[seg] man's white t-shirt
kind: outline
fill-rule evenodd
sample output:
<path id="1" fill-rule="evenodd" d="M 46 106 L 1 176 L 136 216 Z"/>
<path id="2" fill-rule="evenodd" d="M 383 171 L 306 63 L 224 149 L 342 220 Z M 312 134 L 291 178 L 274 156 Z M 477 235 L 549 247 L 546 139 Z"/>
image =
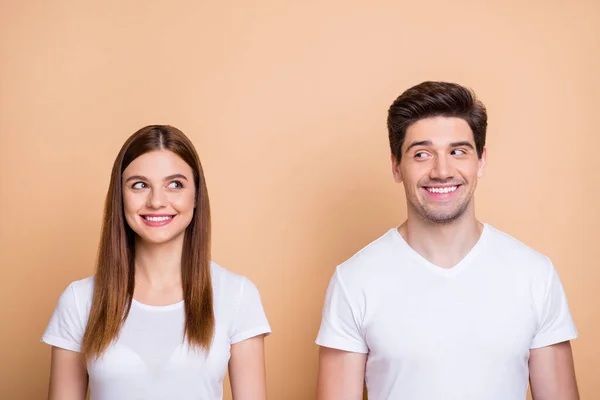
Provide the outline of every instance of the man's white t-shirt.
<path id="1" fill-rule="evenodd" d="M 409 246 L 394 227 L 337 267 L 328 287 L 316 344 L 323 346 L 358 353 L 368 353 L 365 376 L 369 400 L 525 400 L 529 377 L 528 362 L 530 350 L 573 339 L 578 335 L 559 276 L 549 258 L 485 223 L 482 235 L 470 252 L 454 268 L 446 269 L 435 266 Z"/>
<path id="2" fill-rule="evenodd" d="M 209 354 L 188 347 L 183 335 L 185 318 L 183 301 L 169 306 L 149 306 L 133 300 L 131 309 L 118 338 L 97 361 L 87 362 L 91 400 L 221 400 L 223 379 L 227 370 L 231 345 L 252 337 L 263 334 L 269 335 L 271 330 L 256 286 L 247 278 L 227 270 L 212 262 L 211 267 L 215 322 L 215 335 Z M 94 284 L 93 276 L 71 283 L 62 294 L 41 341 L 47 344 L 73 351 L 79 352 L 91 308 Z"/>

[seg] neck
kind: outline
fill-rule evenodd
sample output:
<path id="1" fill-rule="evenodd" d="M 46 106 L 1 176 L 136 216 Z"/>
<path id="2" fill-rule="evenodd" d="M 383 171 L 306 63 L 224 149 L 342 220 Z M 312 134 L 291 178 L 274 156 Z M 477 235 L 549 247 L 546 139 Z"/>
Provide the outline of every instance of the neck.
<path id="1" fill-rule="evenodd" d="M 468 209 L 461 217 L 454 221 L 447 223 L 434 223 L 426 221 L 418 217 L 409 215 L 408 219 L 397 229 L 405 241 L 418 253 L 433 264 L 443 268 L 450 268 L 454 266 L 467 255 L 479 239 L 483 229 L 483 224 L 476 219 L 472 210 Z"/>
<path id="2" fill-rule="evenodd" d="M 161 288 L 176 286 L 181 288 L 181 264 L 183 245 L 183 234 L 180 237 L 163 244 L 156 244 L 145 242 L 136 237 L 135 250 L 135 269 L 136 283 L 141 283 L 148 287 Z"/>

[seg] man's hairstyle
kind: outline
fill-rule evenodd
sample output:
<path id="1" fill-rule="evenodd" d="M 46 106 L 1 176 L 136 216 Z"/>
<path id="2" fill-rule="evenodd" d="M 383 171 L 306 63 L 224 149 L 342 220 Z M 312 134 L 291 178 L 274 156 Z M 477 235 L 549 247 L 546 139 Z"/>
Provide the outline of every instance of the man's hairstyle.
<path id="1" fill-rule="evenodd" d="M 397 98 L 389 108 L 387 123 L 391 152 L 399 163 L 402 153 L 402 147 L 408 127 L 419 120 L 438 116 L 462 118 L 467 122 L 472 131 L 478 157 L 481 158 L 485 144 L 487 123 L 487 115 L 485 106 L 475 95 L 473 91 L 456 83 L 425 81 L 408 89 Z"/>

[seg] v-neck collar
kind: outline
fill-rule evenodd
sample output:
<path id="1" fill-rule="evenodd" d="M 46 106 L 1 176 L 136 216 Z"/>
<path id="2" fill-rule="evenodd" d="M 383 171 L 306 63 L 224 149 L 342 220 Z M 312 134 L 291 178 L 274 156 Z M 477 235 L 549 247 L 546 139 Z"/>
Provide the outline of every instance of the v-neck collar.
<path id="1" fill-rule="evenodd" d="M 481 250 L 485 245 L 487 236 L 489 235 L 490 227 L 487 223 L 483 223 L 483 229 L 476 243 L 464 257 L 456 264 L 452 267 L 448 268 L 444 268 L 432 263 L 411 247 L 405 240 L 399 232 L 397 227 L 391 229 L 392 234 L 406 252 L 415 260 L 430 270 L 443 276 L 450 277 L 455 276 L 470 266 L 472 260 Z"/>

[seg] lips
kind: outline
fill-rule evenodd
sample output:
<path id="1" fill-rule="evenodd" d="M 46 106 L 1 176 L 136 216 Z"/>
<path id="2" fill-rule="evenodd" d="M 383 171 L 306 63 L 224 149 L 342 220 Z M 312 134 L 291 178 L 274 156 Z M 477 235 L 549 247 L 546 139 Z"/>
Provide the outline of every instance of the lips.
<path id="1" fill-rule="evenodd" d="M 152 215 L 141 215 L 142 221 L 147 225 L 153 227 L 157 227 L 164 226 L 170 223 L 174 219 L 176 215 L 166 214 L 154 214 Z"/>
<path id="2" fill-rule="evenodd" d="M 427 186 L 423 188 L 428 195 L 432 198 L 438 200 L 445 200 L 450 198 L 457 193 L 462 185 L 458 184 L 456 185 L 432 186 Z"/>
<path id="3" fill-rule="evenodd" d="M 453 185 L 455 186 L 435 187 L 427 187 L 426 190 L 427 190 L 431 193 L 443 194 L 450 193 L 454 192 L 458 187 L 458 185 Z"/>

